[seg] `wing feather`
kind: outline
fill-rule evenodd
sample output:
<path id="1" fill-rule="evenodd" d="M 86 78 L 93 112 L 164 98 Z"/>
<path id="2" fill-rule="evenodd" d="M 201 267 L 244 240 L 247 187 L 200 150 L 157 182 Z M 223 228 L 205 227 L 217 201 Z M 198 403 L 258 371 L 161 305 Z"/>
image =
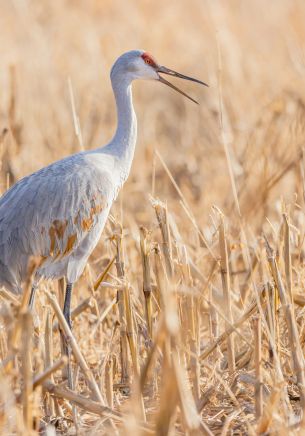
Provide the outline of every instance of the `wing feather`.
<path id="1" fill-rule="evenodd" d="M 57 162 L 21 180 L 2 196 L 0 200 L 0 261 L 8 266 L 18 251 L 23 255 L 37 255 L 45 257 L 52 257 L 54 261 L 66 255 L 79 245 L 82 240 L 97 222 L 99 214 L 110 206 L 115 194 L 111 171 L 101 170 L 82 154 L 78 154 Z"/>

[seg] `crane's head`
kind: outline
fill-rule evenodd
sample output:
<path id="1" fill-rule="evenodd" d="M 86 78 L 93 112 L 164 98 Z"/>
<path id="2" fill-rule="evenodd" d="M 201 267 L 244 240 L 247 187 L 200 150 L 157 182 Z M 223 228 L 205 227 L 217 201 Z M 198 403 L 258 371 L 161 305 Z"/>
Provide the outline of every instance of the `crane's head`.
<path id="1" fill-rule="evenodd" d="M 111 71 L 111 76 L 112 80 L 118 79 L 123 80 L 125 79 L 129 82 L 137 79 L 156 80 L 168 86 L 196 103 L 198 102 L 174 85 L 163 78 L 160 74 L 168 75 L 195 82 L 207 86 L 207 84 L 197 79 L 181 74 L 166 67 L 159 65 L 153 57 L 149 53 L 142 50 L 132 50 L 120 56 L 114 64 Z"/>

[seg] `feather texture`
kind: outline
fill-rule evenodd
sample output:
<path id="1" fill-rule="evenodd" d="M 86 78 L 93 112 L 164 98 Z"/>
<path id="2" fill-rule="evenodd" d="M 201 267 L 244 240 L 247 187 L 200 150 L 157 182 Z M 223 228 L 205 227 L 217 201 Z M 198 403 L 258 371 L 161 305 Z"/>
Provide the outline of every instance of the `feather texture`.
<path id="1" fill-rule="evenodd" d="M 82 152 L 56 162 L 22 179 L 4 194 L 0 200 L 0 285 L 15 293 L 21 292 L 23 282 L 27 274 L 29 261 L 32 255 L 40 259 L 35 278 L 56 278 L 65 277 L 69 283 L 75 282 L 80 276 L 91 253 L 98 241 L 105 224 L 111 205 L 129 174 L 134 154 L 137 132 L 137 124 L 132 102 L 131 83 L 134 79 L 139 78 L 139 69 L 146 67 L 142 57 L 143 51 L 131 51 L 121 56 L 115 63 L 111 73 L 111 79 L 117 107 L 118 123 L 114 137 L 107 145 L 92 151 Z"/>
<path id="2" fill-rule="evenodd" d="M 86 239 L 99 237 L 106 220 L 109 210 L 116 193 L 115 185 L 111 171 L 111 156 L 105 156 L 104 163 L 105 168 L 97 167 L 85 153 L 81 153 L 57 162 L 21 180 L 3 195 L 0 201 L 0 280 L 3 275 L 2 271 L 6 269 L 10 271 L 9 275 L 12 282 L 11 290 L 18 292 L 27 270 L 27 264 L 30 256 L 40 256 L 42 260 L 40 269 L 36 273 L 41 276 L 50 277 L 62 276 L 63 265 L 67 266 L 72 255 L 76 254 Z"/>

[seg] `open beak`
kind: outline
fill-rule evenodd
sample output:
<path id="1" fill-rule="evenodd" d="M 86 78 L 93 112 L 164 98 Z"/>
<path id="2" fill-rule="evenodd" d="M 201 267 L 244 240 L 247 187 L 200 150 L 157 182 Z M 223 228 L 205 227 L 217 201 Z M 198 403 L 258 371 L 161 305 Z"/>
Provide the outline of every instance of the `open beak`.
<path id="1" fill-rule="evenodd" d="M 159 73 L 166 74 L 171 76 L 180 78 L 186 80 L 192 81 L 203 85 L 208 87 L 209 86 L 205 83 L 197 79 L 181 74 L 166 67 L 162 66 L 157 66 L 156 71 Z M 181 90 L 166 80 L 161 76 L 159 74 L 159 81 L 164 84 L 165 84 L 194 102 L 194 103 L 199 104 L 198 102 Z"/>

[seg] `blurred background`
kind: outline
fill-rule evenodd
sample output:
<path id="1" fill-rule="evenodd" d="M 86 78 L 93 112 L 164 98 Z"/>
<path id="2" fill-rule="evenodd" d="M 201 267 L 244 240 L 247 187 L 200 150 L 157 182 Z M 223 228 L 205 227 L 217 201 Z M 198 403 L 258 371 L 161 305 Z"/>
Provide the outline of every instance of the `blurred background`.
<path id="1" fill-rule="evenodd" d="M 199 224 L 204 228 L 208 238 L 210 221 L 209 214 L 212 205 L 217 205 L 234 219 L 238 215 L 227 165 L 231 166 L 241 213 L 249 225 L 260 230 L 264 225 L 266 216 L 272 217 L 277 210 L 277 202 L 283 196 L 287 202 L 302 202 L 302 177 L 300 163 L 304 141 L 305 3 L 297 0 L 249 0 L 207 1 L 197 0 L 166 2 L 159 0 L 128 1 L 110 0 L 62 1 L 2 0 L 0 18 L 0 115 L 2 166 L 2 190 L 23 176 L 53 161 L 81 149 L 74 127 L 71 104 L 70 80 L 85 150 L 107 143 L 115 130 L 116 116 L 109 74 L 113 62 L 122 52 L 136 48 L 142 48 L 152 53 L 161 64 L 201 79 L 211 86 L 207 88 L 184 82 L 181 86 L 201 103 L 199 107 L 158 83 L 138 82 L 134 84 L 134 101 L 138 118 L 138 145 L 131 175 L 120 197 L 126 223 L 148 224 L 153 213 L 147 200 L 150 193 L 167 201 L 181 226 L 186 218 L 179 205 L 179 197 L 155 153 L 159 152 L 186 198 Z M 113 213 L 120 213 L 120 207 L 115 206 Z M 188 225 L 184 231 L 188 237 Z"/>
<path id="2" fill-rule="evenodd" d="M 109 75 L 113 63 L 124 51 L 140 48 L 150 52 L 160 64 L 209 83 L 209 89 L 190 82 L 179 83 L 184 90 L 200 102 L 198 106 L 159 83 L 139 81 L 133 84 L 135 109 L 138 117 L 138 144 L 130 176 L 111 211 L 115 220 L 110 220 L 82 278 L 75 287 L 72 304 L 73 309 L 87 297 L 93 301 L 93 307 L 74 319 L 74 334 L 100 386 L 114 383 L 114 407 L 119 409 L 128 396 L 118 388 L 119 371 L 105 371 L 109 363 L 120 358 L 119 316 L 116 301 L 116 273 L 114 265 L 108 277 L 115 285 L 93 289 L 93 284 L 115 253 L 112 222 L 122 222 L 124 231 L 125 278 L 130 285 L 133 310 L 139 345 L 139 367 L 146 364 L 148 352 L 143 293 L 143 272 L 140 244 L 140 226 L 145 226 L 150 232 L 152 243 L 165 247 L 150 196 L 167 204 L 173 263 L 175 267 L 175 291 L 182 332 L 174 336 L 182 352 L 198 358 L 193 367 L 185 359 L 199 390 L 196 406 L 216 434 L 224 434 L 235 418 L 236 405 L 227 394 L 232 387 L 230 373 L 226 383 L 214 378 L 214 369 L 226 377 L 226 347 L 206 359 L 199 359 L 200 354 L 226 327 L 222 313 L 228 309 L 223 288 L 225 271 L 218 267 L 219 255 L 223 256 L 224 233 L 219 232 L 220 209 L 226 218 L 231 294 L 234 320 L 238 319 L 262 288 L 274 291 L 274 278 L 270 276 L 265 249 L 261 236 L 265 234 L 278 255 L 280 270 L 287 280 L 302 296 L 297 318 L 304 353 L 304 244 L 305 226 L 304 211 L 305 79 L 305 2 L 301 0 L 178 0 L 174 1 L 148 0 L 0 0 L 0 189 L 1 193 L 22 177 L 64 156 L 103 145 L 111 139 L 116 127 L 116 113 Z M 153 377 L 161 388 L 154 390 L 155 402 L 145 399 L 148 416 L 154 410 L 157 424 L 163 425 L 163 415 L 176 422 L 176 404 L 173 400 L 173 369 L 161 361 L 152 368 Z M 264 325 L 264 380 L 273 388 L 270 403 L 277 413 L 267 411 L 283 434 L 283 425 L 295 422 L 290 411 L 300 405 L 273 402 L 273 391 L 287 396 L 286 386 L 270 366 L 271 354 Z M 14 370 L 0 375 L 4 390 L 0 402 L 8 404 L 7 422 L 14 428 L 17 421 L 10 405 L 23 387 L 13 349 Z M 34 357 L 37 368 L 43 368 L 45 318 L 51 314 L 44 292 L 39 292 L 36 308 L 36 330 Z M 255 335 L 250 323 L 244 322 L 241 337 L 247 338 L 247 346 L 236 336 L 238 370 L 253 372 L 252 345 Z M 240 410 L 248 419 L 237 417 L 235 430 L 244 421 L 237 434 L 249 434 L 248 418 L 254 421 L 252 385 L 241 389 Z M 278 327 L 274 341 L 278 350 L 290 350 L 291 338 L 287 334 L 285 311 L 280 311 L 272 293 L 272 308 Z M 10 332 L 19 328 L 8 304 L 3 304 L 4 322 L 0 328 L 2 359 L 9 357 Z M 283 351 L 281 359 L 287 383 L 295 379 L 296 372 L 290 362 L 289 351 Z M 37 394 L 34 403 L 38 426 L 44 414 L 41 397 Z M 286 265 L 282 255 L 290 241 L 293 273 Z M 154 335 L 164 311 L 154 302 Z M 157 268 L 153 265 L 151 283 L 158 300 Z M 195 317 L 197 350 L 188 335 Z M 76 134 L 71 101 L 79 121 L 81 136 Z M 54 357 L 59 355 L 58 334 L 56 337 Z M 132 423 L 135 407 L 131 399 L 130 406 Z M 291 216 L 285 228 L 284 212 Z M 222 315 L 217 327 L 217 312 Z"/>

